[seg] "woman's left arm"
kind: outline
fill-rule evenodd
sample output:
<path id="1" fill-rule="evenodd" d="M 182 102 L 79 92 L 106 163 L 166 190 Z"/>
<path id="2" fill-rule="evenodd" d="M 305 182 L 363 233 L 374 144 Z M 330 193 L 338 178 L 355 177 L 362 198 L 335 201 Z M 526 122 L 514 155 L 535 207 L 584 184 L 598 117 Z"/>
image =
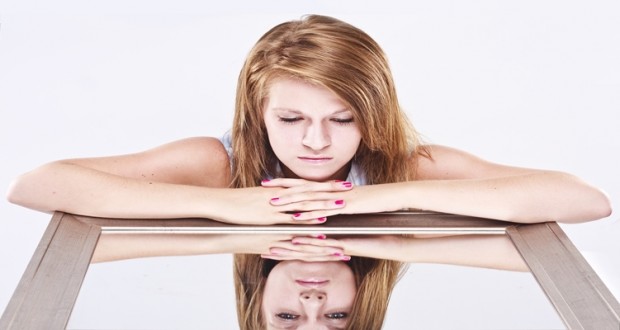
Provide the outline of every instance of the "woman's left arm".
<path id="1" fill-rule="evenodd" d="M 410 208 L 525 223 L 552 221 L 570 223 L 594 220 L 609 216 L 611 212 L 610 200 L 603 192 L 572 175 L 560 172 L 521 168 L 495 164 L 459 150 L 441 146 L 431 146 L 431 158 L 418 156 L 416 177 L 415 181 L 359 187 L 347 192 L 345 197 L 346 205 L 342 213 L 366 213 L 397 210 Z"/>

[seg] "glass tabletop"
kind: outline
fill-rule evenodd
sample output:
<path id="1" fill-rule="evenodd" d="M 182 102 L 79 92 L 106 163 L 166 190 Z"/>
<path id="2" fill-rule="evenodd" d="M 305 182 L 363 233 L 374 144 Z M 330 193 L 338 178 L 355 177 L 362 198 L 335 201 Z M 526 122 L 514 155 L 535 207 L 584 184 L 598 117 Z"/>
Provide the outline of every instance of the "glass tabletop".
<path id="1" fill-rule="evenodd" d="M 233 280 L 233 256 L 229 253 L 209 254 L 212 248 L 196 249 L 196 241 L 208 241 L 213 234 L 190 234 L 191 239 L 182 239 L 183 234 L 135 235 L 104 235 L 95 253 L 95 258 L 114 260 L 94 263 L 90 266 L 71 316 L 67 329 L 238 329 Z M 421 250 L 436 249 L 427 256 L 417 255 L 407 265 L 394 289 L 386 314 L 384 329 L 504 329 L 525 328 L 563 329 L 564 325 L 531 274 L 524 266 L 516 251 L 506 251 L 506 246 L 497 235 L 452 235 L 445 237 L 426 235 L 391 235 L 417 241 L 415 247 Z M 100 251 L 110 245 L 109 238 L 114 245 L 113 251 Z M 393 251 L 394 257 L 403 258 L 403 252 Z M 219 253 L 225 243 L 218 239 Z M 243 241 L 243 237 L 235 236 L 232 240 Z M 256 240 L 255 235 L 249 235 L 247 240 Z M 330 235 L 330 239 L 338 239 L 339 235 Z M 129 242 L 124 247 L 120 242 Z"/>

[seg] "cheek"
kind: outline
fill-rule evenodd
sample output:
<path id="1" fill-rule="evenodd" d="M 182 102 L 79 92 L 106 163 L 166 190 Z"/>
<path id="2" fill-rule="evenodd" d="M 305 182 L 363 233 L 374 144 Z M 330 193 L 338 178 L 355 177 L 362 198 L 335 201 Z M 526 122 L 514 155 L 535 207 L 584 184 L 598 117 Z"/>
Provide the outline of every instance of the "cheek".
<path id="1" fill-rule="evenodd" d="M 352 129 L 341 130 L 337 131 L 332 137 L 333 141 L 338 141 L 338 143 L 341 147 L 343 151 L 347 151 L 349 153 L 355 153 L 357 150 L 361 141 L 361 135 L 359 130 L 351 128 Z"/>
<path id="2" fill-rule="evenodd" d="M 299 125 L 291 125 L 289 126 L 279 125 L 277 126 L 267 127 L 267 132 L 269 141 L 275 153 L 279 150 L 286 151 L 290 147 L 300 143 L 300 142 L 303 137 L 303 132 Z"/>

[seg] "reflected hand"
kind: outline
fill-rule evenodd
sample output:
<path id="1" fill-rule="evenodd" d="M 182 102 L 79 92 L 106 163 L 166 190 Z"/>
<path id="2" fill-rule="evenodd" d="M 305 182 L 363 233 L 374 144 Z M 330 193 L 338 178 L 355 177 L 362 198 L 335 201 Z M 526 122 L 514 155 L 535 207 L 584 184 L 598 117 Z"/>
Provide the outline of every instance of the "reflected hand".
<path id="1" fill-rule="evenodd" d="M 327 239 L 325 235 L 319 234 L 315 235 L 301 236 L 296 236 L 287 241 L 281 241 L 273 245 L 269 248 L 268 253 L 261 254 L 261 257 L 275 260 L 299 260 L 312 262 L 327 261 L 346 261 L 350 260 L 350 256 L 345 255 L 343 249 L 335 245 L 329 245 L 338 241 L 331 239 Z"/>
<path id="2" fill-rule="evenodd" d="M 299 259 L 300 256 L 307 257 L 312 253 L 316 259 L 323 258 L 321 261 L 344 260 L 350 260 L 350 256 L 359 256 L 384 259 L 398 260 L 402 258 L 398 256 L 399 250 L 402 246 L 404 238 L 398 235 L 360 235 L 337 238 L 327 238 L 316 236 L 296 236 L 291 239 L 292 248 L 289 246 L 285 248 L 270 249 L 271 254 L 262 256 L 265 258 L 281 260 Z M 331 256 L 325 253 L 334 253 Z"/>

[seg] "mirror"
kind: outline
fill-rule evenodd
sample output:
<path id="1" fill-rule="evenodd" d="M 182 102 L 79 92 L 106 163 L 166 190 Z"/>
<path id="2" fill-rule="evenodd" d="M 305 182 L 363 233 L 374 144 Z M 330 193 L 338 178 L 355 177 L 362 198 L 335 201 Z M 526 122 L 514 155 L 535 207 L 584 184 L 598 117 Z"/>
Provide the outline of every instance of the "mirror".
<path id="1" fill-rule="evenodd" d="M 233 278 L 233 256 L 226 250 L 265 245 L 273 241 L 286 241 L 294 237 L 305 237 L 310 235 L 270 234 L 155 234 L 103 233 L 93 256 L 95 262 L 90 266 L 67 328 L 72 329 L 168 329 L 172 328 L 193 329 L 204 329 L 206 325 L 213 328 L 224 329 L 237 327 Z M 473 328 L 497 329 L 502 328 L 563 328 L 563 323 L 528 270 L 515 248 L 506 236 L 497 234 L 483 235 L 394 234 L 390 235 L 329 235 L 326 239 L 352 242 L 359 241 L 369 254 L 384 255 L 410 262 L 393 290 L 384 325 L 384 329 L 416 328 L 420 329 Z"/>
<path id="2" fill-rule="evenodd" d="M 366 325 L 379 315 L 386 315 L 385 327 L 458 328 L 559 328 L 559 322 L 554 310 L 567 328 L 615 329 L 619 323 L 620 305 L 556 223 L 551 222 L 526 225 L 440 213 L 406 212 L 335 216 L 327 223 L 316 226 L 235 226 L 204 219 L 108 219 L 79 216 L 57 212 L 52 218 L 0 322 L 0 327 L 61 329 L 70 328 L 146 328 L 151 320 L 154 329 L 167 327 L 166 322 L 173 322 L 176 329 L 182 320 L 188 328 L 218 325 L 235 328 L 231 280 L 232 252 L 240 271 L 246 299 L 256 292 L 264 293 L 252 305 L 269 317 L 295 318 L 294 311 L 273 313 L 264 301 L 282 302 L 291 297 L 300 304 L 333 302 L 327 289 L 318 288 L 337 281 L 308 272 L 313 269 L 338 265 L 338 271 L 329 274 L 350 274 L 353 278 L 341 283 L 356 284 L 337 286 L 352 289 L 334 297 L 348 297 L 345 302 L 354 303 L 320 315 L 330 319 L 341 319 L 350 312 L 352 322 L 362 322 L 352 328 L 380 328 Z M 392 290 L 391 284 L 380 285 L 368 275 L 401 274 L 397 271 L 400 262 L 412 263 Z M 301 277 L 289 276 L 289 281 L 273 280 L 288 270 L 304 270 Z M 273 290 L 273 283 L 293 283 L 289 291 Z M 330 262 L 273 261 L 272 259 L 310 259 Z M 99 321 L 95 324 L 82 323 L 97 319 L 108 321 L 131 322 L 119 325 Z M 343 256 L 332 253 L 339 248 L 353 258 L 342 262 Z M 289 295 L 301 285 L 313 289 Z M 269 298 L 270 292 L 286 292 L 277 299 Z M 390 305 L 379 298 L 393 294 Z M 109 306 L 103 305 L 102 295 L 114 302 Z M 246 256 L 243 266 L 237 256 L 241 253 Z"/>

